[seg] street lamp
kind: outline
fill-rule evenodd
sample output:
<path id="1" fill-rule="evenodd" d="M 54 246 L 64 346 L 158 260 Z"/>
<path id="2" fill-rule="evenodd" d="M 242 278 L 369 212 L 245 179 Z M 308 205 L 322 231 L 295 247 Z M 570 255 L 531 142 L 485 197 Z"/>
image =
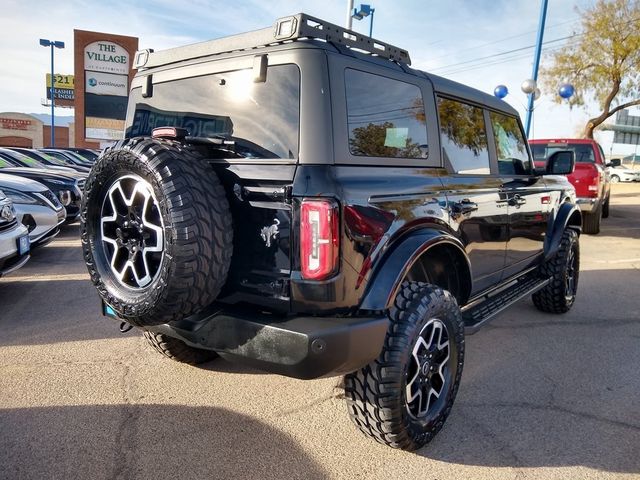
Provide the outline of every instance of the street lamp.
<path id="1" fill-rule="evenodd" d="M 373 23 L 375 9 L 370 6 L 371 5 L 365 4 L 361 4 L 359 9 L 354 8 L 353 11 L 352 17 L 358 20 L 362 20 L 365 17 L 371 15 L 370 24 L 369 37 L 372 37 Z"/>
<path id="2" fill-rule="evenodd" d="M 57 48 L 62 49 L 65 47 L 64 42 L 60 41 L 53 41 L 44 39 L 40 39 L 39 42 L 42 47 L 51 47 L 51 86 L 50 90 L 51 100 L 51 148 L 55 147 L 55 142 L 54 131 L 55 127 L 54 116 L 54 86 L 55 82 L 54 69 L 54 47 Z"/>

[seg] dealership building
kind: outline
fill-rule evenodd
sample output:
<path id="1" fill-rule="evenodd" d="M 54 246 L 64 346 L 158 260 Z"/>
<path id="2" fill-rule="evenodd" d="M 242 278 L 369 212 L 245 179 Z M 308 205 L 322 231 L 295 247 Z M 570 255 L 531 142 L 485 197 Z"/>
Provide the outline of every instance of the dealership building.
<path id="1" fill-rule="evenodd" d="M 80 30 L 74 30 L 74 74 L 55 74 L 53 79 L 47 74 L 47 98 L 51 97 L 51 82 L 52 80 L 55 106 L 74 108 L 74 121 L 67 126 L 56 126 L 54 133 L 56 147 L 102 148 L 122 138 L 130 83 L 133 77 L 132 61 L 138 48 L 138 38 L 126 36 Z M 34 116 L 15 112 L 0 112 L 0 146 L 15 146 L 38 148 L 51 146 L 51 127 Z"/>

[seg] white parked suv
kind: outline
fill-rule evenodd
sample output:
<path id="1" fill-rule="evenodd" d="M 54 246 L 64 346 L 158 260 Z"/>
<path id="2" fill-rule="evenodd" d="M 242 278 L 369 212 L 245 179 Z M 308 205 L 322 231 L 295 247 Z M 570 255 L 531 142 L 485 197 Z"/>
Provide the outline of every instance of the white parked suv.
<path id="1" fill-rule="evenodd" d="M 29 259 L 30 244 L 28 232 L 27 228 L 18 221 L 16 217 L 16 213 L 11 200 L 0 190 L 0 277 L 1 277 L 23 266 Z"/>

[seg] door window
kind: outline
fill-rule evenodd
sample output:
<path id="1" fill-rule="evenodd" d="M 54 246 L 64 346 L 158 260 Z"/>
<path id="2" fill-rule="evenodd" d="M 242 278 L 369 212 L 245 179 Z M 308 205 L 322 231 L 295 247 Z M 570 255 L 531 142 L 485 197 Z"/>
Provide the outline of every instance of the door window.
<path id="1" fill-rule="evenodd" d="M 442 149 L 445 162 L 452 167 L 455 173 L 466 174 L 489 174 L 490 170 L 487 138 L 483 110 L 479 108 L 459 101 L 443 98 L 438 98 L 438 107 Z"/>
<path id="2" fill-rule="evenodd" d="M 531 162 L 524 137 L 518 121 L 515 117 L 508 116 L 494 112 L 490 112 L 490 116 L 493 129 L 493 134 L 497 153 L 499 174 L 504 175 L 531 175 Z"/>
<path id="3" fill-rule="evenodd" d="M 427 158 L 428 152 L 426 125 L 426 117 L 421 90 L 415 85 L 377 75 L 351 69 L 346 69 L 345 75 L 349 138 L 349 149 L 352 155 L 360 156 L 404 158 Z"/>

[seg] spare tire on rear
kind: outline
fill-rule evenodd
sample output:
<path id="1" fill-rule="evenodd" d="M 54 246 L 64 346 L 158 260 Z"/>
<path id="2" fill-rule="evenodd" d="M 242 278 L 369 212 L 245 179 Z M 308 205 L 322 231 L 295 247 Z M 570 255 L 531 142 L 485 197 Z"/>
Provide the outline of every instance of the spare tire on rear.
<path id="1" fill-rule="evenodd" d="M 123 140 L 103 153 L 93 167 L 86 182 L 81 215 L 81 236 L 84 255 L 91 279 L 103 300 L 115 310 L 119 317 L 136 326 L 147 326 L 167 323 L 201 311 L 215 300 L 226 280 L 232 253 L 232 225 L 228 201 L 220 181 L 210 165 L 194 150 L 177 142 L 144 138 Z"/>

